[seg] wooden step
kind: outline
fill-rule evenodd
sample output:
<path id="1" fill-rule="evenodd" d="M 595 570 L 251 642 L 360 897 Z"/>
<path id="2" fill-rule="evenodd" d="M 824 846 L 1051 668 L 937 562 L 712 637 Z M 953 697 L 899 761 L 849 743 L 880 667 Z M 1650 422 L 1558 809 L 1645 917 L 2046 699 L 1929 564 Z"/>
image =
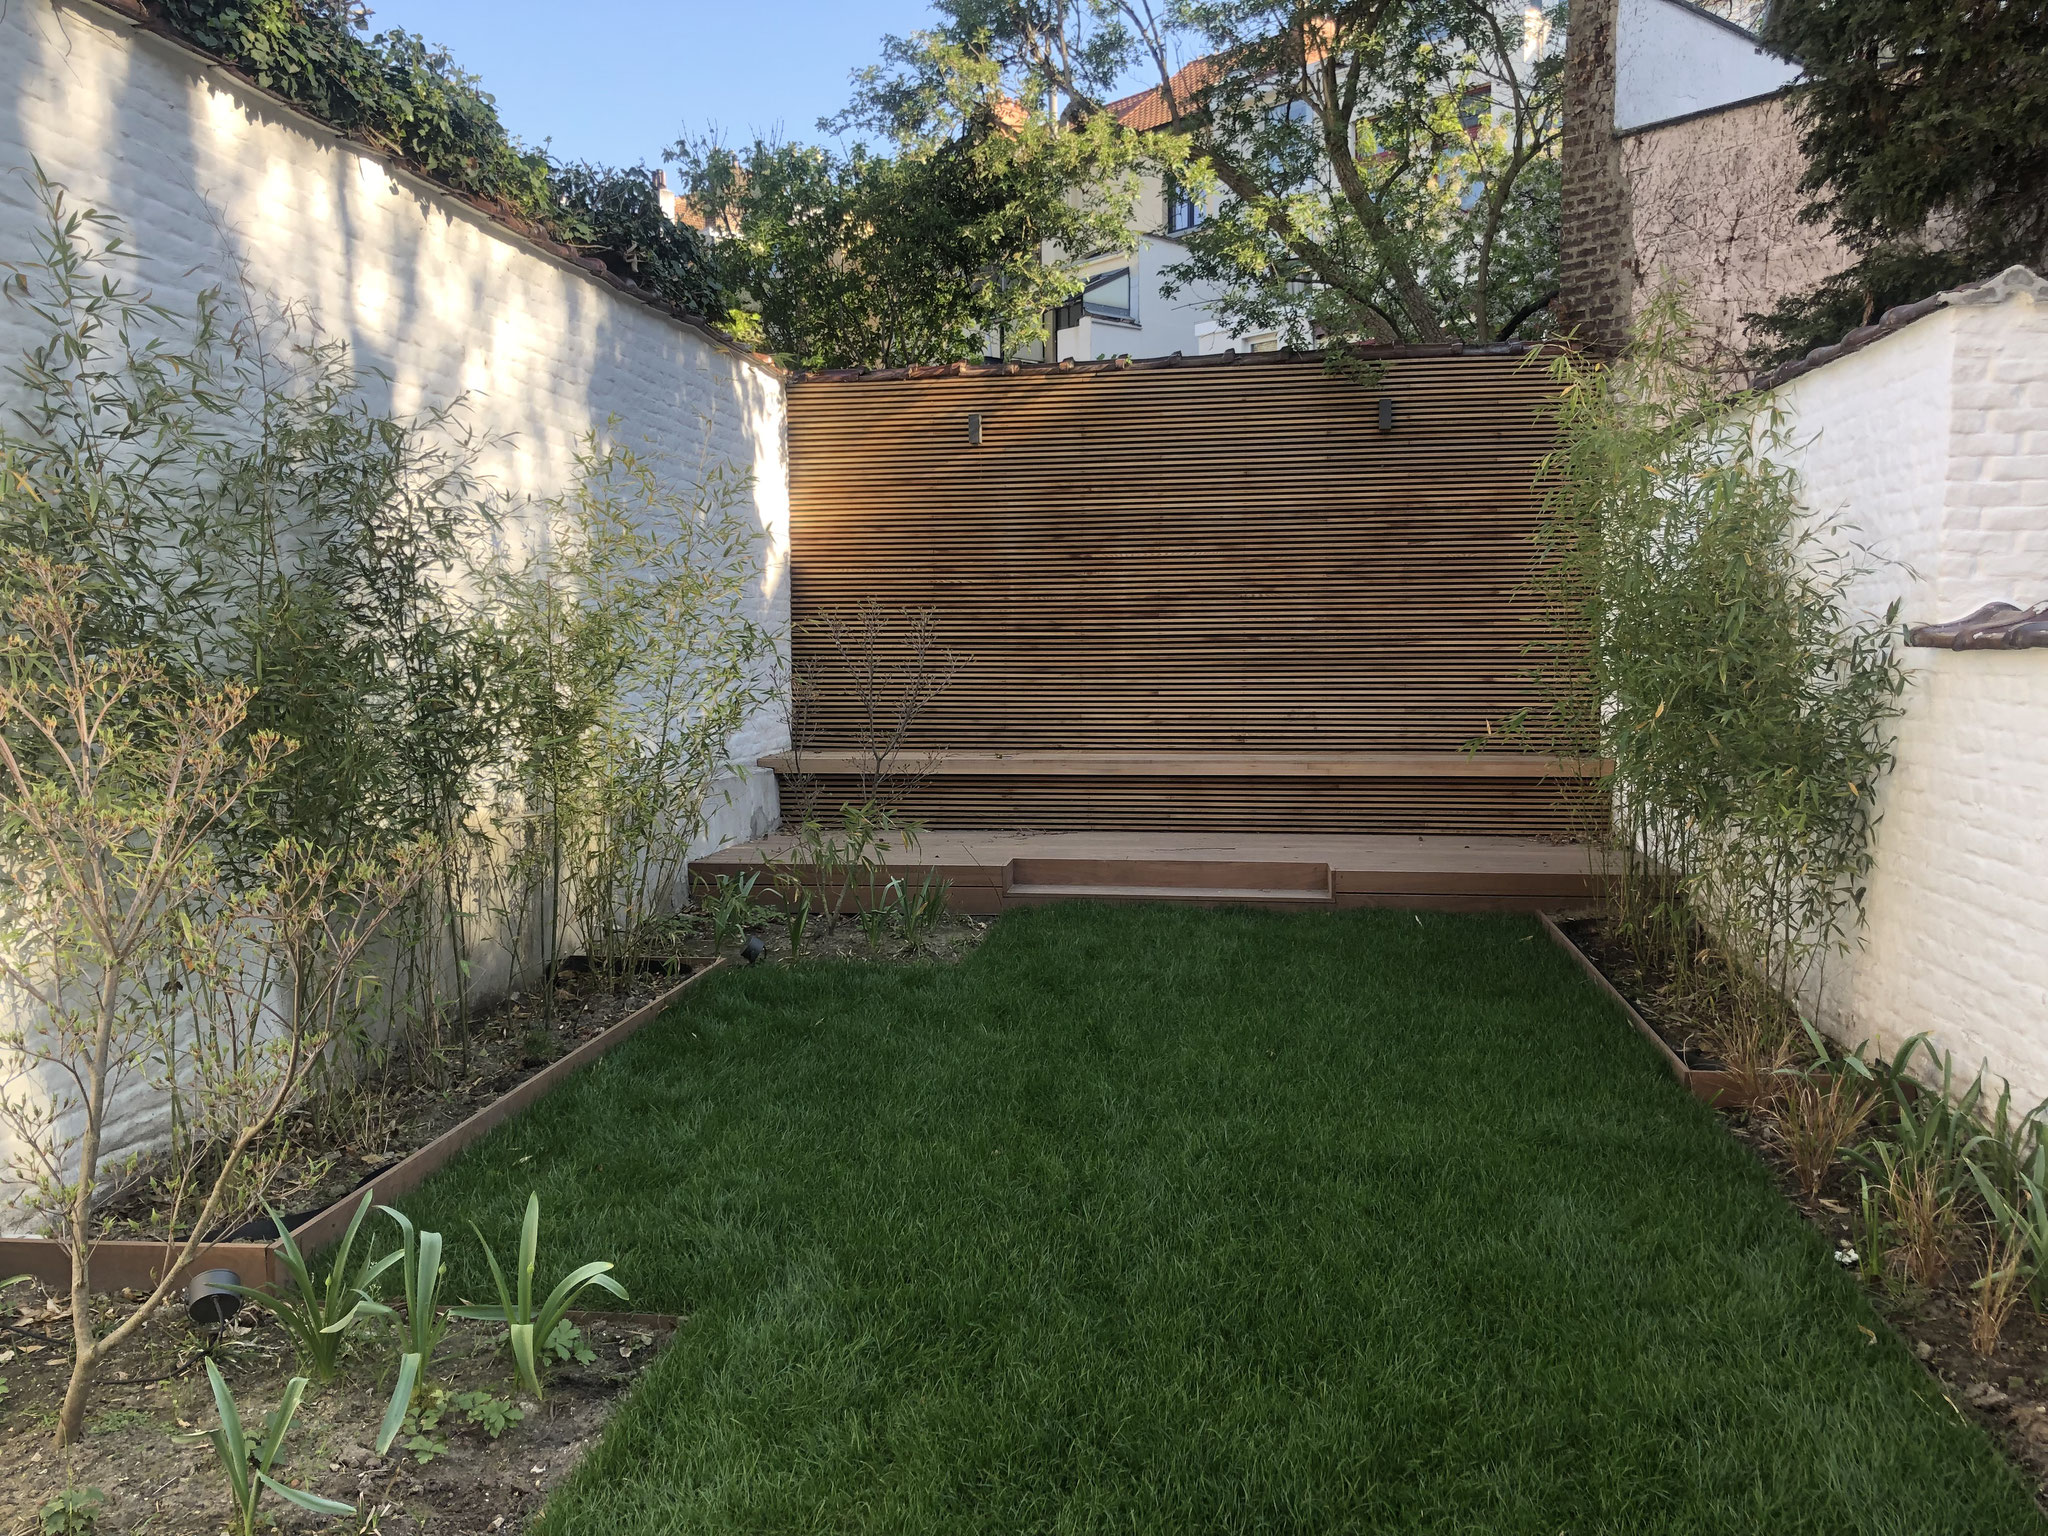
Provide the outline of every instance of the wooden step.
<path id="1" fill-rule="evenodd" d="M 1077 885 L 1012 886 L 1004 894 L 1008 905 L 1033 905 L 1066 900 L 1096 900 L 1110 902 L 1160 902 L 1199 905 L 1273 905 L 1327 907 L 1334 904 L 1331 897 L 1308 892 L 1224 887 Z"/>
<path id="2" fill-rule="evenodd" d="M 945 751 L 908 758 L 918 775 L 1001 777 L 1005 776 L 1190 778 L 1543 779 L 1606 777 L 1612 773 L 1612 760 L 1567 758 L 1515 752 L 1471 753 L 1458 751 L 1130 752 L 1087 750 Z M 759 757 L 756 766 L 783 774 L 840 775 L 864 772 L 872 761 L 859 752 L 813 749 L 802 754 L 776 753 Z"/>
<path id="3" fill-rule="evenodd" d="M 1028 903 L 1067 899 L 1096 899 L 1116 901 L 1175 901 L 1199 904 L 1250 904 L 1329 905 L 1333 899 L 1329 864 L 1302 861 L 1147 858 L 1014 858 L 1005 867 L 1005 898 Z"/>

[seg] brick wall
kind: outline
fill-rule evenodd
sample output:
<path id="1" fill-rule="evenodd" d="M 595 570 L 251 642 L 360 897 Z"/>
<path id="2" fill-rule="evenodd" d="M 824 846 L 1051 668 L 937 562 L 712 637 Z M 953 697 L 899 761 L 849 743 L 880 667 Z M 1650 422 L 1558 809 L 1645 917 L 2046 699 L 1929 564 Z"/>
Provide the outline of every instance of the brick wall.
<path id="1" fill-rule="evenodd" d="M 467 395 L 475 427 L 491 439 L 478 464 L 496 483 L 519 495 L 547 495 L 565 483 L 582 434 L 609 426 L 619 440 L 661 455 L 678 482 L 720 463 L 750 474 L 766 569 L 756 616 L 776 629 L 787 628 L 787 485 L 783 382 L 775 371 L 548 255 L 472 209 L 206 65 L 204 60 L 93 5 L 25 0 L 0 8 L 0 225 L 0 262 L 31 259 L 40 222 L 26 170 L 36 162 L 72 196 L 119 219 L 142 262 L 135 275 L 170 309 L 189 313 L 200 291 L 217 287 L 233 303 L 244 273 L 259 295 L 303 304 L 327 334 L 348 341 L 358 366 L 385 376 L 378 405 L 402 413 Z M 39 331 L 24 306 L 0 304 L 0 362 L 16 357 Z M 742 750 L 774 750 L 776 729 L 765 717 L 751 728 Z M 773 794 L 755 774 L 743 795 Z M 12 382 L 0 375 L 0 410 Z"/>
<path id="2" fill-rule="evenodd" d="M 1557 308 L 1559 323 L 1594 351 L 1612 353 L 1626 342 L 1633 294 L 1629 198 L 1621 148 L 1614 135 L 1615 52 L 1618 0 L 1584 0 L 1574 5 L 1566 51 L 1561 169 L 1560 292 Z"/>
<path id="3" fill-rule="evenodd" d="M 1792 114 L 1781 97 L 1687 115 L 1686 100 L 1750 97 L 1780 81 L 1790 67 L 1708 22 L 1665 5 L 1625 11 L 1627 0 L 1593 0 L 1573 11 L 1564 85 L 1559 315 L 1592 350 L 1610 354 L 1626 344 L 1632 320 L 1654 293 L 1677 284 L 1688 289 L 1688 307 L 1733 373 L 1752 338 L 1742 314 L 1764 312 L 1846 264 L 1849 256 L 1825 228 L 1798 221 L 1806 198 L 1797 185 L 1805 167 Z M 1617 71 L 1641 110 L 1643 92 L 1669 104 L 1672 121 L 1616 136 Z M 1703 57 L 1685 31 L 1702 27 L 1721 48 Z M 1752 53 L 1767 62 L 1752 68 Z"/>
<path id="4" fill-rule="evenodd" d="M 1969 1074 L 1982 1064 L 2027 1106 L 2048 1096 L 2048 780 L 2048 650 L 1961 652 L 1906 649 L 1911 675 L 1896 728 L 1897 769 L 1879 789 L 1881 813 L 1862 944 L 1821 977 L 1819 1009 L 1830 1030 L 1849 1043 L 1868 1038 L 1887 1050 L 1923 1030 Z M 1955 618 L 1988 600 L 2048 601 L 2048 282 L 2011 276 L 1779 388 L 1772 399 L 1790 411 L 1801 445 L 1792 456 L 1815 514 L 1838 521 L 1838 542 L 1868 567 L 1857 600 L 1871 614 L 1897 599 L 1906 624 Z"/>

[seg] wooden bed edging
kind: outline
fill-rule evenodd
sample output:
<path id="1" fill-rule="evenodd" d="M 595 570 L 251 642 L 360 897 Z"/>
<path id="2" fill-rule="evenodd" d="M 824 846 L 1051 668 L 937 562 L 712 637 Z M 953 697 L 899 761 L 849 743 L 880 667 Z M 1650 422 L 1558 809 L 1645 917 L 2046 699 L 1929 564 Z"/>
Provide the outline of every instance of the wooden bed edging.
<path id="1" fill-rule="evenodd" d="M 309 1254 L 341 1235 L 367 1188 L 377 1203 L 388 1203 L 411 1191 L 465 1148 L 659 1017 L 690 987 L 725 964 L 718 956 L 672 987 L 294 1228 L 293 1241 Z M 126 1287 L 153 1288 L 177 1247 L 177 1243 L 115 1238 L 95 1245 L 90 1265 L 92 1288 L 103 1292 Z M 233 1269 L 247 1286 L 276 1285 L 285 1280 L 278 1242 L 218 1242 L 200 1249 L 182 1272 Z M 70 1260 L 65 1246 L 51 1237 L 0 1238 L 0 1275 L 27 1273 L 46 1285 L 69 1286 Z"/>
<path id="2" fill-rule="evenodd" d="M 1538 912 L 1537 916 L 1548 934 L 1622 1011 L 1634 1028 L 1653 1044 L 1675 1078 L 1702 1102 L 1722 1107 L 1735 1107 L 1740 1101 L 1735 1092 L 1732 1075 L 1724 1071 L 1691 1069 L 1547 912 Z"/>

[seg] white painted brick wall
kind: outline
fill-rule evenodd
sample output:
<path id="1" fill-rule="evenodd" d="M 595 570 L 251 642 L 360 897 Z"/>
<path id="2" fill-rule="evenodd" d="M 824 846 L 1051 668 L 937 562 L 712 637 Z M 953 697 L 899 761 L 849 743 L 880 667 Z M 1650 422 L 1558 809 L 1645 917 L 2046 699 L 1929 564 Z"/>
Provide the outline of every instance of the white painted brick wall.
<path id="1" fill-rule="evenodd" d="M 1924 1030 L 1969 1073 L 1982 1064 L 2029 1105 L 2048 1096 L 2048 651 L 1960 652 L 1906 649 L 1911 675 L 1897 727 L 1897 768 L 1885 786 L 1862 948 L 1829 970 L 1822 1013 L 1832 1031 L 1850 1042 L 1867 1037 L 1887 1048 Z M 1960 303 L 1787 383 L 1774 398 L 1792 412 L 1803 445 L 1793 456 L 1815 511 L 1846 516 L 1874 553 L 1896 562 L 1862 582 L 1857 597 L 1873 613 L 1897 597 L 1906 624 L 1953 619 L 1989 600 L 2048 601 L 2048 301 L 2016 284 L 1990 302 Z"/>
<path id="2" fill-rule="evenodd" d="M 163 39 L 133 29 L 113 13 L 71 0 L 7 0 L 0 20 L 0 262 L 32 259 L 40 215 L 25 171 L 36 162 L 74 198 L 118 218 L 147 262 L 141 273 L 162 303 L 188 314 L 202 289 L 234 290 L 239 259 L 261 292 L 306 305 L 328 333 L 348 340 L 358 365 L 389 377 L 385 408 L 404 413 L 467 394 L 479 430 L 505 439 L 478 467 L 518 495 L 545 495 L 566 484 L 578 439 L 613 420 L 617 440 L 664 454 L 678 480 L 720 463 L 751 473 L 765 574 L 754 617 L 787 637 L 788 489 L 783 387 L 780 377 L 516 237 L 457 200 L 406 176 Z M 778 817 L 772 774 L 732 778 L 704 845 L 719 846 L 770 830 Z M 114 1139 L 116 1152 L 150 1134 L 155 1098 L 139 1083 L 126 1096 Z M 763 712 L 733 743 L 741 762 L 788 744 L 778 716 Z M 37 330 L 19 307 L 0 304 L 0 365 L 12 361 Z M 0 377 L 0 410 L 8 409 L 10 382 Z M 478 960 L 500 964 L 494 944 Z"/>

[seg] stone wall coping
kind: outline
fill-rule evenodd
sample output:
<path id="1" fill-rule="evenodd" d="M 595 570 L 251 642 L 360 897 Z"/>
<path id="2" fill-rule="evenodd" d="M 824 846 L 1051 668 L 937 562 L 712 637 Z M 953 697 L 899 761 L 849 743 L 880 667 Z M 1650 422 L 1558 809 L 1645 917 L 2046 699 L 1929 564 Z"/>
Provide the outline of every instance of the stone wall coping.
<path id="1" fill-rule="evenodd" d="M 2048 302 L 2048 281 L 2024 266 L 2014 264 L 1995 276 L 1887 310 L 1875 323 L 1851 329 L 1839 342 L 1815 348 L 1802 358 L 1789 361 L 1756 376 L 1751 387 L 1766 393 L 1946 307 L 1987 307 L 2021 298 L 2037 303 Z"/>

